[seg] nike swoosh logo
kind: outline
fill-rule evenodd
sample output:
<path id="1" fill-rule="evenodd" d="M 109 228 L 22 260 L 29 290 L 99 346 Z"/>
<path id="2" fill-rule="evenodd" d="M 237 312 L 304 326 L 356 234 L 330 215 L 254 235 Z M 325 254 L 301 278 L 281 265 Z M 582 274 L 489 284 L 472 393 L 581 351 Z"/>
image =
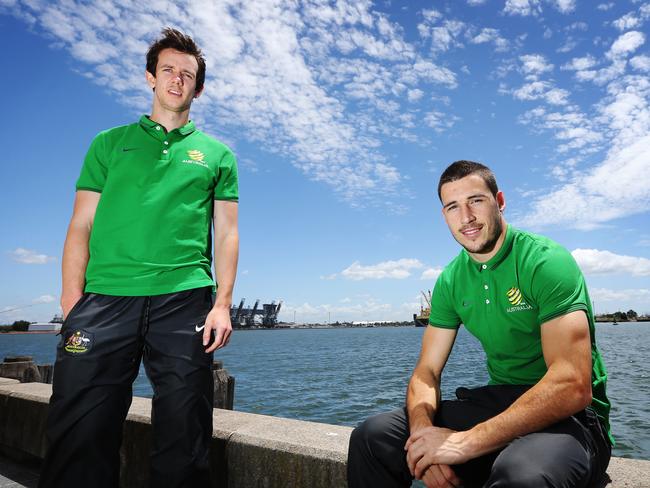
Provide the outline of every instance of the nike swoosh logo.
<path id="1" fill-rule="evenodd" d="M 136 150 L 139 148 L 122 148 L 122 151 L 125 152 Z"/>
<path id="2" fill-rule="evenodd" d="M 195 325 L 195 331 L 198 332 L 202 331 L 204 329 L 205 325 L 200 326 L 199 328 L 198 324 L 196 327 Z"/>

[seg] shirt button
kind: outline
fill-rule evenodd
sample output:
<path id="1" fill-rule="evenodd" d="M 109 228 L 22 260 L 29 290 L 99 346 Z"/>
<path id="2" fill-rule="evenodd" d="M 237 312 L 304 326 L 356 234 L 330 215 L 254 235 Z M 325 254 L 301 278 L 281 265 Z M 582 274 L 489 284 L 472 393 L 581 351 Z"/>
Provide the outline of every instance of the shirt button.
<path id="1" fill-rule="evenodd" d="M 484 263 L 481 267 L 483 268 L 481 269 L 487 269 L 487 265 L 485 264 Z"/>
<path id="2" fill-rule="evenodd" d="M 488 289 L 488 285 L 484 285 L 484 289 L 487 290 Z"/>
<path id="3" fill-rule="evenodd" d="M 166 145 L 167 145 L 170 143 L 167 141 L 162 142 Z"/>
<path id="4" fill-rule="evenodd" d="M 486 299 L 485 303 L 488 304 L 490 303 L 490 300 L 488 299 Z"/>
<path id="5" fill-rule="evenodd" d="M 162 151 L 164 153 L 162 154 L 167 154 L 168 152 L 168 150 L 166 149 Z"/>
<path id="6" fill-rule="evenodd" d="M 156 126 L 155 129 L 157 130 L 161 130 L 161 127 L 160 126 Z"/>

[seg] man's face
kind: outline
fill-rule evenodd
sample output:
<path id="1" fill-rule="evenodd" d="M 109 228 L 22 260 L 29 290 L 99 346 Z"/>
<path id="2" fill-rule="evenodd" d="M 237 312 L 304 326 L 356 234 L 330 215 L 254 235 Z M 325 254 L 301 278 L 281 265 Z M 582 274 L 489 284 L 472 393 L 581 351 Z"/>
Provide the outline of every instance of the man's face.
<path id="1" fill-rule="evenodd" d="M 189 110 L 193 99 L 199 96 L 201 92 L 196 92 L 196 77 L 198 70 L 198 62 L 194 56 L 168 48 L 162 50 L 159 54 L 155 77 L 147 71 L 146 76 L 150 87 L 154 89 L 154 106 L 173 112 L 181 112 Z"/>
<path id="2" fill-rule="evenodd" d="M 485 182 L 478 174 L 471 174 L 461 179 L 444 184 L 441 189 L 442 210 L 446 222 L 455 240 L 479 261 L 486 261 L 492 257 L 499 248 L 495 246 L 504 233 L 504 223 L 501 213 L 505 207 L 505 200 L 502 192 L 498 192 L 495 199 Z"/>

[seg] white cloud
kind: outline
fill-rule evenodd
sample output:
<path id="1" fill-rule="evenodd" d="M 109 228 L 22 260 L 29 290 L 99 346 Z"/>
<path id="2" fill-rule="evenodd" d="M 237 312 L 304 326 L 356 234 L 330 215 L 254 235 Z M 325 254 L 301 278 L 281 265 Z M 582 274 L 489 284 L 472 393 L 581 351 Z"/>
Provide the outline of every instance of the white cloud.
<path id="1" fill-rule="evenodd" d="M 430 281 L 436 280 L 443 270 L 443 268 L 439 267 L 434 267 L 432 268 L 428 268 L 424 270 L 420 278 L 422 280 L 432 280 Z"/>
<path id="2" fill-rule="evenodd" d="M 466 27 L 463 22 L 455 20 L 447 20 L 440 26 L 436 26 L 431 29 L 431 48 L 433 52 L 446 51 L 453 47 L 462 47 L 461 36 Z"/>
<path id="3" fill-rule="evenodd" d="M 554 0 L 553 2 L 557 9 L 562 13 L 568 13 L 572 12 L 575 8 L 576 4 L 576 0 Z"/>
<path id="4" fill-rule="evenodd" d="M 520 15 L 525 16 L 538 14 L 541 10 L 539 4 L 539 0 L 507 0 L 504 8 L 504 12 L 511 15 Z"/>
<path id="5" fill-rule="evenodd" d="M 547 62 L 545 57 L 543 55 L 536 54 L 532 55 L 524 55 L 520 56 L 520 60 L 522 63 L 522 70 L 525 75 L 534 77 L 535 78 L 541 74 L 547 72 L 552 71 L 553 65 Z"/>
<path id="6" fill-rule="evenodd" d="M 481 5 L 485 3 L 486 3 L 487 0 L 467 0 L 469 5 L 474 6 Z"/>
<path id="7" fill-rule="evenodd" d="M 401 310 L 395 310 L 391 304 L 370 297 L 364 300 L 354 303 L 350 298 L 341 300 L 339 304 L 312 304 L 307 302 L 300 304 L 285 303 L 280 314 L 282 320 L 293 321 L 294 311 L 297 323 L 326 323 L 329 319 L 331 322 L 342 321 L 378 321 L 393 320 L 400 321 L 409 320 L 409 314 Z"/>
<path id="8" fill-rule="evenodd" d="M 630 31 L 620 36 L 612 45 L 607 55 L 608 57 L 613 58 L 624 56 L 634 51 L 644 44 L 645 40 L 645 36 L 642 32 L 636 31 Z"/>
<path id="9" fill-rule="evenodd" d="M 614 219 L 650 212 L 650 139 L 650 133 L 625 146 L 611 150 L 606 159 L 600 164 L 591 169 L 576 174 L 571 181 L 552 190 L 535 200 L 530 213 L 521 219 L 522 225 L 535 228 L 559 224 L 578 229 L 592 229 Z"/>
<path id="10" fill-rule="evenodd" d="M 578 248 L 571 252 L 585 274 L 594 275 L 624 274 L 636 276 L 650 276 L 650 259 L 639 257 L 635 257 L 615 254 L 609 251 L 594 249 L 582 249 Z"/>
<path id="11" fill-rule="evenodd" d="M 533 15 L 537 15 L 542 12 L 541 1 L 539 0 L 506 0 L 504 10 L 505 14 L 526 16 Z M 572 12 L 575 8 L 576 4 L 576 0 L 547 0 L 551 5 L 564 14 Z"/>
<path id="12" fill-rule="evenodd" d="M 636 56 L 630 59 L 630 65 L 635 69 L 640 71 L 649 72 L 650 70 L 650 56 L 644 55 L 639 55 L 641 56 Z"/>
<path id="13" fill-rule="evenodd" d="M 590 296 L 597 304 L 601 301 L 612 302 L 616 302 L 619 304 L 623 302 L 627 303 L 631 301 L 636 301 L 646 303 L 650 302 L 650 289 L 631 289 L 615 290 L 600 288 L 590 289 Z M 637 313 L 644 313 L 650 311 L 650 310 L 637 310 Z"/>
<path id="14" fill-rule="evenodd" d="M 356 261 L 340 273 L 342 277 L 353 280 L 380 279 L 404 279 L 411 276 L 411 270 L 423 268 L 423 264 L 419 260 L 403 258 L 396 261 L 387 261 L 365 266 Z"/>
<path id="15" fill-rule="evenodd" d="M 612 23 L 616 29 L 623 31 L 638 27 L 641 23 L 641 19 L 640 19 L 633 13 L 631 12 L 627 14 L 612 22 Z"/>
<path id="16" fill-rule="evenodd" d="M 48 294 L 49 295 L 43 295 L 39 297 L 32 300 L 32 303 L 37 304 L 51 303 L 55 301 L 56 301 L 56 297 Z"/>
<path id="17" fill-rule="evenodd" d="M 493 42 L 495 46 L 495 50 L 498 52 L 502 52 L 508 50 L 511 44 L 504 38 L 500 34 L 498 29 L 490 28 L 483 28 L 478 35 L 471 38 L 470 41 L 473 44 L 480 44 Z"/>
<path id="18" fill-rule="evenodd" d="M 37 251 L 21 248 L 17 248 L 9 253 L 11 257 L 15 262 L 26 264 L 46 264 L 53 261 L 56 261 L 56 258 L 45 254 L 38 253 Z"/>
<path id="19" fill-rule="evenodd" d="M 433 111 L 426 114 L 424 118 L 424 122 L 430 127 L 434 129 L 436 132 L 440 133 L 447 129 L 451 128 L 459 119 L 458 117 L 438 111 Z"/>
<path id="20" fill-rule="evenodd" d="M 560 69 L 564 70 L 583 71 L 594 67 L 597 63 L 596 59 L 590 55 L 588 55 L 584 57 L 574 58 L 568 63 L 564 64 Z"/>
<path id="21" fill-rule="evenodd" d="M 609 10 L 615 6 L 615 3 L 613 2 L 607 2 L 609 3 L 604 3 L 598 4 L 596 8 L 599 10 L 604 11 L 605 11 Z"/>

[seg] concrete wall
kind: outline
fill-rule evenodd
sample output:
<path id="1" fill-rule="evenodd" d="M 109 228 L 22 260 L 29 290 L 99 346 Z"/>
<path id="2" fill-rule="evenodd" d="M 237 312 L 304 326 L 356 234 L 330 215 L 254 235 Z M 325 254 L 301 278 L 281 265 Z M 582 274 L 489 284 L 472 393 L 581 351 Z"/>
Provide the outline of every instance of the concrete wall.
<path id="1" fill-rule="evenodd" d="M 346 486 L 345 469 L 350 428 L 338 426 L 215 409 L 213 442 L 211 454 L 216 486 L 234 488 L 333 488 Z M 0 381 L 0 446 L 12 453 L 43 457 L 45 450 L 43 431 L 51 389 L 51 385 L 35 383 L 19 384 L 13 380 Z M 124 443 L 121 454 L 122 462 L 122 486 L 126 488 L 146 486 L 146 469 L 141 468 L 147 464 L 150 426 L 150 399 L 135 397 L 124 430 Z M 609 471 L 613 481 L 611 488 L 650 488 L 650 461 L 613 459 Z"/>

